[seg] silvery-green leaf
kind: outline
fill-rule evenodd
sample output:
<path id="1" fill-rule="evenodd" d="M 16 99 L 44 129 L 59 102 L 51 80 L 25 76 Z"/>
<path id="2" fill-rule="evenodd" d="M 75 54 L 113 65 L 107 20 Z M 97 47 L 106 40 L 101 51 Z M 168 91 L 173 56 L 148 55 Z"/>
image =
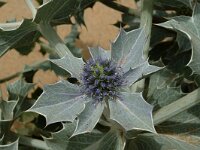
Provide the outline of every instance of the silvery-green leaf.
<path id="1" fill-rule="evenodd" d="M 131 68 L 130 70 L 123 74 L 124 79 L 129 86 L 134 83 L 138 80 L 144 77 L 145 76 L 146 76 L 161 69 L 161 67 L 153 66 L 154 65 L 149 65 L 149 64 L 146 60 L 145 62 L 135 68 Z"/>
<path id="2" fill-rule="evenodd" d="M 67 150 L 84 150 L 88 148 L 86 147 L 89 147 L 93 144 L 99 141 L 104 135 L 105 134 L 100 133 L 86 133 L 88 134 L 83 134 L 75 136 L 69 139 L 68 142 Z M 94 149 L 96 150 L 96 148 Z"/>
<path id="3" fill-rule="evenodd" d="M 8 85 L 7 88 L 9 95 L 9 100 L 16 100 L 20 97 L 25 97 L 28 93 L 28 91 L 32 89 L 34 86 L 34 84 L 25 82 L 23 79 L 20 79 L 18 80 L 13 83 Z"/>
<path id="4" fill-rule="evenodd" d="M 32 32 L 37 30 L 37 25 L 29 20 L 25 19 L 24 21 L 19 24 L 16 24 L 16 26 L 10 26 L 9 23 L 6 27 L 5 24 L 3 27 L 0 23 L 0 56 L 1 56 L 9 50 L 9 49 L 14 48 L 18 45 L 16 44 L 20 42 L 25 42 L 21 40 L 26 36 L 35 36 L 31 34 L 33 33 Z M 11 22 L 10 24 L 12 24 Z"/>
<path id="5" fill-rule="evenodd" d="M 98 141 L 93 144 L 85 149 L 83 150 L 105 150 L 103 149 L 110 150 L 123 150 L 125 145 L 125 141 L 123 135 L 119 132 L 121 131 L 116 130 L 112 130 L 112 128 L 109 132 Z"/>
<path id="6" fill-rule="evenodd" d="M 92 132 L 93 129 L 98 122 L 101 116 L 104 109 L 104 102 L 100 102 L 95 104 L 94 101 L 91 100 L 91 101 L 87 103 L 84 110 L 78 117 L 78 124 L 76 129 L 73 134 L 73 136 L 76 135 L 85 133 L 90 132 Z"/>
<path id="7" fill-rule="evenodd" d="M 54 24 L 62 24 L 68 22 L 69 22 L 69 18 L 73 15 L 79 12 L 89 5 L 95 1 L 93 0 L 56 0 L 52 0 L 40 6 L 38 10 L 37 11 L 36 16 L 34 19 L 34 21 L 38 23 L 41 22 L 50 22 Z"/>
<path id="8" fill-rule="evenodd" d="M 159 26 L 162 26 L 167 28 L 174 29 L 178 30 L 184 33 L 188 36 L 191 41 L 192 47 L 192 57 L 189 63 L 188 62 L 188 66 L 192 68 L 193 72 L 197 74 L 200 74 L 199 60 L 200 54 L 199 48 L 200 36 L 200 30 L 199 26 L 200 22 L 200 4 L 198 3 L 196 3 L 194 9 L 192 17 L 185 16 L 181 16 L 175 17 L 172 19 L 164 23 L 159 24 Z"/>
<path id="9" fill-rule="evenodd" d="M 127 131 L 135 129 L 138 130 L 142 130 L 149 131 L 155 133 L 156 133 L 155 129 L 154 128 L 152 114 L 153 106 L 152 106 L 145 101 L 142 96 L 142 93 L 130 93 L 124 92 L 120 94 L 120 99 L 118 98 L 113 100 L 111 99 L 108 101 L 110 110 L 110 119 L 111 119 L 117 122 Z"/>
<path id="10" fill-rule="evenodd" d="M 193 144 L 186 141 L 181 140 L 176 137 L 167 135 L 146 134 L 142 134 L 142 135 L 137 136 L 131 143 L 130 147 L 134 147 L 134 150 L 199 150 L 200 148 L 199 146 Z"/>
<path id="11" fill-rule="evenodd" d="M 81 92 L 79 86 L 77 85 L 72 84 L 67 81 L 62 80 L 62 81 L 56 83 L 51 85 L 48 85 L 44 87 L 44 91 L 33 106 L 27 111 L 30 111 L 35 112 L 45 116 L 47 123 L 48 124 L 49 124 L 62 121 L 68 121 L 72 122 L 77 116 L 79 114 L 83 111 L 86 102 L 85 97 Z"/>
<path id="12" fill-rule="evenodd" d="M 1 117 L 0 122 L 3 121 L 9 121 L 13 119 L 13 112 L 17 102 L 15 101 L 8 101 L 0 100 L 0 109 Z"/>
<path id="13" fill-rule="evenodd" d="M 13 100 L 18 102 L 17 103 L 14 110 L 14 118 L 18 117 L 23 111 L 27 110 L 30 106 L 28 102 L 26 101 L 26 97 L 28 93 L 32 88 L 33 90 L 34 84 L 25 82 L 23 79 L 20 79 L 18 80 L 13 83 L 8 85 L 7 89 L 9 94 L 9 100 Z"/>
<path id="14" fill-rule="evenodd" d="M 143 28 L 141 28 L 127 32 L 125 31 L 121 28 L 120 32 L 115 41 L 112 43 L 111 48 L 111 56 L 112 60 L 116 62 L 118 65 L 122 67 L 124 72 L 128 71 L 130 68 L 134 68 L 137 66 L 141 65 L 145 61 L 143 57 L 143 49 L 147 38 L 145 34 L 145 32 Z"/>
<path id="15" fill-rule="evenodd" d="M 78 79 L 80 78 L 82 71 L 84 63 L 82 59 L 83 58 L 78 58 L 73 56 L 65 55 L 66 56 L 60 59 L 53 59 L 49 60 L 51 61 L 55 64 L 59 66 L 70 73 L 73 76 L 71 77 L 76 77 Z"/>
<path id="16" fill-rule="evenodd" d="M 15 141 L 15 142 L 4 145 L 0 145 L 0 149 L 3 150 L 18 150 L 18 140 Z"/>
<path id="17" fill-rule="evenodd" d="M 76 123 L 76 121 L 72 123 L 69 123 L 63 124 L 63 129 L 55 133 L 53 133 L 51 138 L 45 138 L 43 137 L 46 143 L 51 150 L 66 150 L 67 148 L 69 139 L 73 133 L 74 129 L 75 131 L 77 121 Z"/>
<path id="18" fill-rule="evenodd" d="M 177 32 L 177 35 L 176 40 L 179 46 L 179 48 L 181 51 L 182 52 L 186 51 L 190 49 L 191 49 L 191 44 L 187 36 L 181 32 Z"/>
<path id="19" fill-rule="evenodd" d="M 90 54 L 93 59 L 103 58 L 104 59 L 108 59 L 108 61 L 111 57 L 111 55 L 110 51 L 106 50 L 102 49 L 104 48 L 98 47 L 92 47 L 94 48 L 90 47 L 89 50 Z"/>
<path id="20" fill-rule="evenodd" d="M 149 83 L 148 93 L 148 97 L 149 97 L 155 93 L 157 89 L 161 89 L 168 86 L 173 86 L 177 83 L 175 81 L 179 76 L 176 74 L 171 72 L 165 68 L 166 69 L 161 70 L 157 72 L 152 75 L 151 75 Z"/>
<path id="21" fill-rule="evenodd" d="M 200 138 L 199 140 L 200 134 L 200 120 L 199 118 L 200 114 L 199 110 L 200 108 L 200 104 L 194 106 L 189 109 L 182 112 L 172 117 L 156 127 L 160 131 L 165 132 L 169 132 L 175 134 L 179 134 L 181 137 L 181 135 L 186 136 L 190 136 L 190 139 L 194 138 L 194 141 L 196 141 L 200 142 Z M 197 137 L 199 138 L 196 138 Z"/>

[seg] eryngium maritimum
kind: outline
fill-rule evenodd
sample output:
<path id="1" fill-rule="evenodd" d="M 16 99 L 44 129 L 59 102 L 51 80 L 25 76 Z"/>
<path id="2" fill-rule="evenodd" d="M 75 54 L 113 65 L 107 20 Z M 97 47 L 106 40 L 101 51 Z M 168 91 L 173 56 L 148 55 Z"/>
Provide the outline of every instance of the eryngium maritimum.
<path id="1" fill-rule="evenodd" d="M 122 86 L 123 81 L 122 74 L 122 70 L 118 67 L 111 60 L 103 59 L 99 57 L 100 58 L 94 59 L 90 58 L 84 66 L 82 76 L 81 78 L 83 86 L 83 91 L 86 95 L 90 96 L 96 100 L 101 101 L 106 97 L 115 98 L 118 96 L 118 90 L 120 86 Z"/>
<path id="2" fill-rule="evenodd" d="M 143 50 L 146 40 L 145 30 L 141 28 L 126 33 L 122 28 L 116 40 L 111 44 L 111 51 L 107 51 L 101 48 L 90 48 L 89 51 L 92 58 L 85 62 L 81 58 L 77 58 L 70 54 L 68 54 L 64 57 L 60 59 L 52 60 L 51 61 L 67 71 L 71 74 L 71 76 L 77 79 L 79 84 L 73 84 L 65 80 L 62 80 L 52 85 L 45 86 L 44 91 L 30 111 L 37 112 L 45 116 L 48 124 L 49 124 L 61 121 L 68 121 L 73 122 L 77 117 L 78 121 L 76 129 L 73 135 L 83 134 L 81 133 L 91 132 L 100 119 L 105 109 L 105 116 L 110 120 L 116 121 L 118 123 L 127 131 L 135 129 L 139 130 L 139 129 L 156 133 L 155 132 L 152 116 L 153 107 L 144 100 L 141 93 L 135 93 L 128 88 L 134 83 L 143 78 L 143 77 L 161 69 L 160 67 L 153 66 L 148 63 L 148 60 L 143 59 Z"/>

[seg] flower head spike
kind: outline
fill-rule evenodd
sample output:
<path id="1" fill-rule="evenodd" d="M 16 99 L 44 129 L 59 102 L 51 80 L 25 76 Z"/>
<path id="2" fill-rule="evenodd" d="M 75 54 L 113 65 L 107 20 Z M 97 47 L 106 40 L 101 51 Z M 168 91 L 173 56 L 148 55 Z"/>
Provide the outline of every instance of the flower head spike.
<path id="1" fill-rule="evenodd" d="M 82 84 L 83 88 L 82 89 L 83 93 L 90 97 L 91 97 L 95 100 L 99 101 L 103 101 L 106 98 L 116 98 L 119 88 L 122 86 L 123 82 L 122 70 L 115 65 L 111 60 L 108 60 L 100 57 L 94 59 L 92 58 L 87 61 L 83 68 L 83 72 L 81 75 Z"/>
<path id="2" fill-rule="evenodd" d="M 104 106 L 108 104 L 110 112 L 110 119 L 111 119 L 117 122 L 127 131 L 133 129 L 151 131 L 149 132 L 155 132 L 152 116 L 152 111 L 153 107 L 144 100 L 141 93 L 125 92 L 128 87 L 143 77 L 160 69 L 159 67 L 149 65 L 148 61 L 144 60 L 142 51 L 146 41 L 146 37 L 143 29 L 138 29 L 128 32 L 126 33 L 122 28 L 116 40 L 112 44 L 111 51 L 107 51 L 101 48 L 90 48 L 89 51 L 92 57 L 85 64 L 82 59 L 67 55 L 64 58 L 51 61 L 69 72 L 72 77 L 76 77 L 79 81 L 79 85 L 72 84 L 66 81 L 61 81 L 55 84 L 46 86 L 43 93 L 39 98 L 35 104 L 30 110 L 37 112 L 45 116 L 48 124 L 61 121 L 72 121 L 76 118 L 78 118 L 78 123 L 74 135 L 92 131 L 100 118 L 104 109 Z"/>

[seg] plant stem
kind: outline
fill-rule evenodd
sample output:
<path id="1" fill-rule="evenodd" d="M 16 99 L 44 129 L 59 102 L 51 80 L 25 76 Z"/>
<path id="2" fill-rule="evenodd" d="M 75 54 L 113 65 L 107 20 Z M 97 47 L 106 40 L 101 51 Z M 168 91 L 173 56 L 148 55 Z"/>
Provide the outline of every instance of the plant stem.
<path id="1" fill-rule="evenodd" d="M 140 27 L 144 27 L 147 38 L 147 40 L 145 44 L 144 52 L 144 56 L 146 60 L 148 57 L 149 48 L 150 44 L 151 33 L 152 23 L 153 7 L 153 0 L 142 0 L 142 10 L 141 14 Z"/>
<path id="2" fill-rule="evenodd" d="M 179 113 L 184 111 L 199 103 L 200 103 L 200 88 L 197 89 L 183 97 L 172 103 L 164 107 L 163 107 L 157 111 L 154 115 L 154 124 L 156 125 L 161 123 L 178 114 Z"/>
<path id="3" fill-rule="evenodd" d="M 143 52 L 143 55 L 144 59 L 147 59 L 148 57 L 149 48 L 150 44 L 151 33 L 152 23 L 153 7 L 153 0 L 142 0 L 142 7 L 141 14 L 140 27 L 143 27 L 145 31 L 147 37 Z M 136 86 L 137 89 L 135 90 L 140 91 L 144 91 L 145 85 L 145 79 L 144 79 L 140 81 L 139 81 Z"/>
<path id="4" fill-rule="evenodd" d="M 22 136 L 21 138 L 20 136 L 19 142 L 20 144 L 33 147 L 36 148 L 44 150 L 49 150 L 50 149 L 45 142 L 41 140 L 35 139 L 28 137 Z"/>
<path id="5" fill-rule="evenodd" d="M 35 7 L 32 1 L 33 0 L 25 0 L 25 1 L 27 5 L 31 11 L 33 18 L 35 18 L 36 12 L 37 12 Z"/>
<path id="6" fill-rule="evenodd" d="M 136 9 L 133 9 L 119 4 L 110 0 L 100 0 L 98 1 L 105 5 L 116 10 L 121 12 L 125 14 L 131 15 L 140 16 L 140 12 Z"/>
<path id="7" fill-rule="evenodd" d="M 43 36 L 47 39 L 49 43 L 52 47 L 53 48 L 54 48 L 56 52 L 59 56 L 61 58 L 65 56 L 66 54 L 68 55 L 72 55 L 71 53 L 65 44 L 62 40 L 58 35 L 51 25 L 47 23 L 41 23 L 40 22 L 39 29 Z"/>

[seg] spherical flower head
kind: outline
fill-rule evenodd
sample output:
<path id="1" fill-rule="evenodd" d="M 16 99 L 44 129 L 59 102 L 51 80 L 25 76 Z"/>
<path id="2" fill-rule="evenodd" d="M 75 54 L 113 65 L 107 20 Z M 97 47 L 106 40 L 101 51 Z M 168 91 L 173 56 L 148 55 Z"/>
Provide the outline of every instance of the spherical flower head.
<path id="1" fill-rule="evenodd" d="M 89 96 L 98 101 L 102 101 L 106 98 L 116 98 L 118 95 L 118 91 L 119 89 L 122 85 L 123 81 L 122 74 L 122 70 L 118 67 L 110 60 L 107 60 L 100 58 L 95 59 L 95 60 L 91 58 L 91 59 L 88 60 L 84 66 L 82 76 L 81 78 L 83 86 L 83 92 L 88 96 Z"/>

